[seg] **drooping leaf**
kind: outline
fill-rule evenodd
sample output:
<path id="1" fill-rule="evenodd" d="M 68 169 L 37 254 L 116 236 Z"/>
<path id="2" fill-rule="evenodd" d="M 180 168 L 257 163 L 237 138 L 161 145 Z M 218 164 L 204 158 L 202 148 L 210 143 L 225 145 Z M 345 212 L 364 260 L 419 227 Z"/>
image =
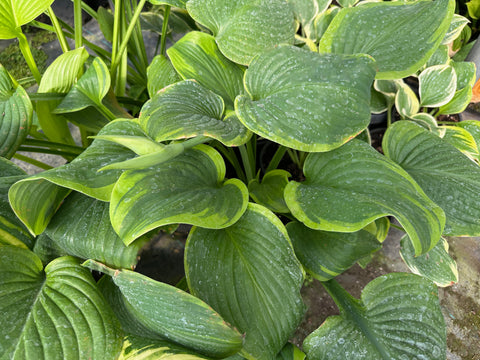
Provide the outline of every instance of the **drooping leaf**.
<path id="1" fill-rule="evenodd" d="M 151 279 L 144 275 L 128 270 L 115 270 L 95 261 L 89 260 L 83 265 L 95 270 L 100 271 L 110 275 L 126 300 L 125 305 L 143 325 L 165 338 L 198 351 L 208 356 L 217 357 L 225 357 L 239 351 L 242 345 L 242 336 L 232 328 L 209 306 L 199 299 L 174 287 Z"/>
<path id="2" fill-rule="evenodd" d="M 35 254 L 28 250 L 10 246 L 1 246 L 0 251 L 0 324 L 3 333 L 0 339 L 0 358 L 31 359 L 40 356 L 47 359 L 116 359 L 121 348 L 122 338 L 118 321 L 97 289 L 96 284 L 89 271 L 79 265 L 78 260 L 71 257 L 64 257 L 54 260 L 43 269 L 41 261 Z"/>
<path id="3" fill-rule="evenodd" d="M 398 112 L 403 118 L 412 116 L 418 112 L 420 107 L 418 98 L 412 89 L 406 84 L 402 81 L 397 82 L 398 91 L 395 97 L 395 106 Z"/>
<path id="4" fill-rule="evenodd" d="M 295 33 L 295 23 L 293 13 L 289 5 L 283 0 L 188 0 L 187 9 L 192 18 L 212 31 L 221 52 L 228 58 L 237 63 L 247 65 L 257 55 L 280 44 L 293 44 Z"/>
<path id="5" fill-rule="evenodd" d="M 307 180 L 301 183 L 291 181 L 285 189 L 285 200 L 293 215 L 310 228 L 328 231 L 350 232 L 358 231 L 376 219 L 389 215 L 396 217 L 410 236 L 417 255 L 426 252 L 432 248 L 440 238 L 445 222 L 445 216 L 441 208 L 431 201 L 407 172 L 364 142 L 354 139 L 337 149 L 326 153 L 313 153 L 308 156 L 304 165 L 304 174 Z"/>
<path id="6" fill-rule="evenodd" d="M 245 185 L 238 179 L 231 179 L 224 182 L 225 172 L 225 165 L 219 153 L 212 148 L 205 145 L 199 145 L 168 161 L 153 167 L 139 170 L 129 170 L 123 173 L 117 182 L 112 194 L 110 206 L 110 215 L 112 224 L 115 230 L 126 244 L 130 243 L 141 235 L 160 226 L 175 223 L 183 223 L 216 229 L 229 226 L 237 221 L 245 210 L 248 202 L 248 191 Z"/>
<path id="7" fill-rule="evenodd" d="M 453 126 L 444 126 L 439 128 L 444 131 L 443 140 L 449 143 L 459 150 L 465 155 L 472 159 L 479 160 L 479 150 L 476 142 L 473 136 L 465 129 L 461 127 Z"/>
<path id="8" fill-rule="evenodd" d="M 312 359 L 333 359 L 344 360 L 347 353 L 349 359 L 379 359 L 386 360 L 416 357 L 434 360 L 442 360 L 446 358 L 446 335 L 444 319 L 439 304 L 437 288 L 431 282 L 413 274 L 399 273 L 391 273 L 374 279 L 364 289 L 360 300 L 354 299 L 333 280 L 326 283 L 326 288 L 333 297 L 340 310 L 340 315 L 330 317 L 315 331 L 306 338 L 303 345 L 308 357 Z"/>
<path id="9" fill-rule="evenodd" d="M 301 266 L 295 256 L 285 228 L 279 219 L 267 209 L 259 205 L 251 203 L 242 218 L 232 226 L 219 230 L 212 230 L 196 227 L 192 229 L 187 240 L 185 259 L 187 280 L 192 293 L 209 303 L 223 317 L 245 335 L 244 351 L 254 358 L 271 359 L 281 350 L 303 317 L 304 307 L 300 294 L 303 277 Z"/>
<path id="10" fill-rule="evenodd" d="M 33 111 L 33 107 L 26 91 L 19 85 L 15 87 L 6 69 L 0 63 L 0 157 L 11 158 L 28 135 L 32 123 Z"/>
<path id="11" fill-rule="evenodd" d="M 284 200 L 284 189 L 288 183 L 288 179 L 292 175 L 285 170 L 275 169 L 265 174 L 261 182 L 256 179 L 253 179 L 249 182 L 248 187 L 250 195 L 255 202 L 266 207 L 273 212 L 284 213 L 290 212 Z"/>
<path id="12" fill-rule="evenodd" d="M 16 182 L 26 177 L 26 173 L 14 164 L 8 160 L 0 157 L 0 245 L 12 245 L 32 248 L 34 243 L 34 239 L 12 210 L 8 200 L 8 192 L 10 187 Z"/>
<path id="13" fill-rule="evenodd" d="M 374 235 L 364 230 L 350 233 L 330 232 L 315 230 L 308 228 L 300 222 L 293 221 L 286 225 L 287 230 L 292 242 L 297 256 L 302 264 L 314 277 L 320 281 L 326 281 L 331 279 L 342 273 L 351 267 L 359 260 L 367 256 L 380 249 L 381 245 Z"/>
<path id="14" fill-rule="evenodd" d="M 449 65 L 437 65 L 426 68 L 419 76 L 419 89 L 421 104 L 424 107 L 439 107 L 448 103 L 452 99 L 455 94 L 457 79 L 456 73 L 453 67 Z"/>
<path id="15" fill-rule="evenodd" d="M 447 241 L 443 238 L 439 241 L 435 247 L 426 254 L 416 257 L 413 249 L 407 235 L 401 238 L 401 245 L 400 254 L 405 263 L 411 271 L 432 281 L 438 286 L 443 287 L 450 286 L 458 282 L 458 272 L 456 262 L 449 256 L 448 251 L 449 246 Z"/>
<path id="16" fill-rule="evenodd" d="M 463 29 L 470 21 L 465 17 L 458 14 L 454 14 L 449 27 L 445 36 L 443 40 L 442 39 L 442 44 L 448 44 L 454 41 L 461 33 Z"/>
<path id="17" fill-rule="evenodd" d="M 153 58 L 151 63 L 147 69 L 148 86 L 148 92 L 150 97 L 153 97 L 157 92 L 165 87 L 181 80 L 180 76 L 176 71 L 169 59 L 162 55 L 158 55 Z"/>
<path id="18" fill-rule="evenodd" d="M 466 235 L 473 236 L 480 235 L 480 202 L 478 191 L 480 184 L 480 167 L 469 159 L 452 145 L 417 125 L 407 121 L 401 121 L 393 124 L 386 132 L 383 141 L 383 148 L 385 155 L 405 169 L 415 180 L 430 198 L 444 210 L 446 217 L 445 235 L 454 236 Z"/>
<path id="19" fill-rule="evenodd" d="M 9 39 L 17 37 L 21 31 L 20 27 L 30 22 L 47 10 L 49 6 L 53 3 L 53 0 L 0 0 L 0 39 Z"/>
<path id="20" fill-rule="evenodd" d="M 283 46 L 260 55 L 251 64 L 245 75 L 245 86 L 250 96 L 238 96 L 235 105 L 238 116 L 245 126 L 259 135 L 288 147 L 304 151 L 328 151 L 341 145 L 365 129 L 370 121 L 370 90 L 375 74 L 372 59 L 363 55 L 348 56 L 332 54 L 320 54 L 289 46 Z"/>
<path id="21" fill-rule="evenodd" d="M 456 3 L 449 0 L 440 0 L 438 1 L 419 1 L 407 3 L 401 2 L 383 2 L 371 3 L 351 8 L 342 9 L 332 22 L 327 31 L 321 39 L 319 48 L 321 52 L 345 54 L 356 54 L 361 53 L 371 55 L 376 61 L 378 68 L 377 79 L 399 79 L 415 73 L 430 57 L 442 41 L 450 25 Z"/>
<path id="22" fill-rule="evenodd" d="M 197 81 L 202 85 L 222 97 L 227 107 L 233 108 L 234 101 L 237 95 L 246 93 L 243 85 L 244 67 L 234 63 L 228 59 L 220 52 L 213 36 L 205 33 L 193 31 L 188 33 L 171 47 L 167 51 L 173 65 L 180 75 L 185 79 L 193 79 Z"/>
<path id="23" fill-rule="evenodd" d="M 110 221 L 108 203 L 91 198 L 79 193 L 75 192 L 66 199 L 59 210 L 52 219 L 45 231 L 48 236 L 62 249 L 70 255 L 85 259 L 94 259 L 113 267 L 120 268 L 134 268 L 137 262 L 137 255 L 145 240 L 139 240 L 128 246 L 125 245 L 112 228 Z"/>
<path id="24" fill-rule="evenodd" d="M 218 140 L 228 146 L 236 146 L 244 144 L 250 138 L 251 134 L 240 122 L 236 116 L 224 116 L 224 103 L 221 97 L 194 81 L 186 80 L 172 85 L 164 89 L 142 107 L 140 122 L 146 133 L 157 141 L 171 140 L 194 137 L 198 135 L 208 136 Z"/>

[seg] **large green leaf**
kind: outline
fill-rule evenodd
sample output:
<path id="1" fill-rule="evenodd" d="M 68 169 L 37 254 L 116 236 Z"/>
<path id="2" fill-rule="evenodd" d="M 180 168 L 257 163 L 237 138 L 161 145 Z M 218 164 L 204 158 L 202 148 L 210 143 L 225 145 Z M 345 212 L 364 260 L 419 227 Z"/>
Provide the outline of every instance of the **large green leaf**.
<path id="1" fill-rule="evenodd" d="M 0 157 L 0 244 L 6 245 L 7 244 L 21 246 L 33 247 L 34 240 L 25 227 L 12 210 L 8 200 L 8 192 L 10 187 L 16 182 L 26 177 L 26 173 L 10 161 Z"/>
<path id="2" fill-rule="evenodd" d="M 141 235 L 160 226 L 175 223 L 184 223 L 217 229 L 229 226 L 237 221 L 246 209 L 248 201 L 248 191 L 245 185 L 238 179 L 231 179 L 224 182 L 225 172 L 225 165 L 219 153 L 212 148 L 205 145 L 199 145 L 168 161 L 153 167 L 140 170 L 130 170 L 123 173 L 116 184 L 112 194 L 110 209 L 111 222 L 115 230 L 127 245 Z"/>
<path id="3" fill-rule="evenodd" d="M 224 103 L 221 97 L 194 81 L 186 80 L 174 84 L 162 90 L 143 106 L 140 118 L 140 122 L 148 135 L 158 141 L 171 140 L 202 135 L 214 138 L 229 146 L 236 146 L 244 144 L 252 134 L 243 125 L 234 114 L 224 117 Z"/>
<path id="4" fill-rule="evenodd" d="M 197 227 L 192 229 L 187 240 L 185 260 L 187 281 L 192 292 L 208 303 L 228 321 L 237 327 L 245 336 L 244 352 L 251 358 L 262 359 L 272 359 L 283 347 L 303 317 L 304 307 L 300 294 L 303 277 L 301 266 L 295 256 L 286 231 L 282 223 L 272 212 L 257 204 L 249 204 L 247 210 L 238 222 L 227 228 L 219 230 L 202 229 Z"/>
<path id="5" fill-rule="evenodd" d="M 190 15 L 198 22 L 212 31 L 221 52 L 228 58 L 237 63 L 247 65 L 257 55 L 280 44 L 293 44 L 295 33 L 295 25 L 294 16 L 289 5 L 285 0 L 189 0 L 187 4 L 187 9 Z"/>
<path id="6" fill-rule="evenodd" d="M 371 55 L 376 61 L 378 68 L 377 79 L 399 79 L 415 73 L 432 55 L 443 39 L 449 27 L 454 12 L 455 2 L 451 0 L 439 0 L 437 1 L 393 2 L 380 2 L 366 4 L 352 8 L 342 9 L 334 19 L 320 42 L 320 52 L 351 54 L 363 53 Z"/>
<path id="7" fill-rule="evenodd" d="M 290 182 L 285 189 L 285 199 L 293 215 L 310 228 L 329 231 L 350 232 L 359 230 L 378 218 L 389 215 L 396 217 L 410 236 L 417 255 L 424 253 L 431 249 L 439 241 L 445 222 L 445 216 L 441 208 L 431 201 L 407 172 L 364 142 L 354 139 L 341 147 L 327 153 L 310 154 L 305 161 L 304 167 L 305 183 Z"/>
<path id="8" fill-rule="evenodd" d="M 342 273 L 351 267 L 359 260 L 367 256 L 380 249 L 381 245 L 374 235 L 365 230 L 350 233 L 330 232 L 315 230 L 309 228 L 298 222 L 290 222 L 286 227 L 294 247 L 297 256 L 304 267 L 317 279 L 321 281 L 326 281 L 331 279 Z"/>
<path id="9" fill-rule="evenodd" d="M 446 334 L 444 320 L 439 303 L 437 290 L 433 283 L 416 275 L 403 273 L 392 273 L 374 279 L 364 289 L 360 300 L 354 299 L 333 280 L 325 283 L 327 291 L 332 295 L 340 310 L 340 315 L 330 317 L 315 331 L 306 338 L 303 345 L 309 359 L 363 359 L 367 360 L 374 359 L 388 360 L 413 358 L 420 359 L 442 360 L 446 359 Z"/>
<path id="10" fill-rule="evenodd" d="M 89 260 L 83 265 L 95 270 L 100 271 L 110 275 L 126 300 L 125 304 L 130 312 L 145 326 L 165 338 L 198 351 L 206 355 L 214 357 L 225 357 L 239 351 L 242 345 L 242 336 L 228 325 L 212 308 L 199 299 L 174 287 L 151 279 L 144 275 L 128 270 L 115 270 L 95 261 Z"/>
<path id="11" fill-rule="evenodd" d="M 0 0 L 0 39 L 9 39 L 17 37 L 21 31 L 20 27 L 28 23 L 33 20 L 45 11 L 47 10 L 54 0 Z"/>
<path id="12" fill-rule="evenodd" d="M 0 339 L 0 359 L 31 359 L 35 358 L 56 359 L 116 359 L 121 347 L 122 335 L 118 330 L 120 325 L 97 288 L 96 284 L 89 271 L 79 265 L 78 261 L 71 257 L 58 258 L 46 266 L 44 270 L 41 262 L 36 255 L 28 250 L 9 246 L 0 246 L 0 325 L 2 332 Z"/>
<path id="13" fill-rule="evenodd" d="M 85 259 L 94 259 L 114 267 L 123 268 L 134 268 L 137 262 L 137 255 L 141 247 L 145 241 L 137 241 L 128 246 L 125 245 L 112 228 L 109 215 L 109 204 L 75 192 L 66 199 L 49 224 L 45 231 L 48 236 L 62 249 L 70 255 Z"/>
<path id="14" fill-rule="evenodd" d="M 234 63 L 227 59 L 219 50 L 213 36 L 205 33 L 193 31 L 188 33 L 171 47 L 167 51 L 173 65 L 180 75 L 185 79 L 193 79 L 197 81 L 202 85 L 221 96 L 228 107 L 233 109 L 234 101 L 237 95 L 244 94 L 245 90 L 243 84 L 244 67 Z"/>
<path id="15" fill-rule="evenodd" d="M 32 123 L 33 109 L 32 105 L 27 93 L 20 85 L 16 86 L 13 83 L 6 69 L 0 63 L 0 157 L 11 158 L 27 136 Z"/>
<path id="16" fill-rule="evenodd" d="M 385 155 L 404 168 L 416 181 L 427 195 L 445 211 L 446 217 L 445 235 L 459 236 L 463 235 L 476 236 L 480 235 L 480 200 L 478 190 L 480 186 L 480 167 L 464 155 L 452 145 L 417 125 L 407 121 L 401 121 L 393 124 L 386 132 L 383 142 L 383 147 Z"/>
<path id="17" fill-rule="evenodd" d="M 264 137 L 288 147 L 304 151 L 328 151 L 341 145 L 365 129 L 370 121 L 370 89 L 375 75 L 375 71 L 371 58 L 363 55 L 348 56 L 332 54 L 319 54 L 295 47 L 284 46 L 262 54 L 252 62 L 245 76 L 245 86 L 250 96 L 238 96 L 235 105 L 239 118 L 247 128 Z"/>

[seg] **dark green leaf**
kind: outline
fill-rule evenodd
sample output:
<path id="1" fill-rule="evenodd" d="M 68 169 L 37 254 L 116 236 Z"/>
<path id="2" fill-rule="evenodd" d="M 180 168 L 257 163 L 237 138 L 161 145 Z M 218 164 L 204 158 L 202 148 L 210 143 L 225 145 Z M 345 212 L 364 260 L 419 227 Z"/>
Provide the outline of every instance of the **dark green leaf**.
<path id="1" fill-rule="evenodd" d="M 284 189 L 288 183 L 288 179 L 292 175 L 285 170 L 277 169 L 265 174 L 261 182 L 256 179 L 251 180 L 248 185 L 250 195 L 255 202 L 266 207 L 267 208 L 272 211 L 282 213 L 289 213 L 290 211 L 287 206 L 284 199 Z"/>

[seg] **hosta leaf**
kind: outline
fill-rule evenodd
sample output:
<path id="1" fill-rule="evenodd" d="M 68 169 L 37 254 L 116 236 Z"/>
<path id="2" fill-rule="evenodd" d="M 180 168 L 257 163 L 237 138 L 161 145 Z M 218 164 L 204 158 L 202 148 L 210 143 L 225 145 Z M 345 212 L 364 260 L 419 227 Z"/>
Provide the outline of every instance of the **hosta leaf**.
<path id="1" fill-rule="evenodd" d="M 398 92 L 396 93 L 395 100 L 395 106 L 400 115 L 404 118 L 409 117 L 417 113 L 418 113 L 420 107 L 418 98 L 412 89 L 406 84 L 402 80 L 397 83 L 398 88 Z"/>
<path id="2" fill-rule="evenodd" d="M 225 165 L 219 153 L 205 145 L 199 145 L 168 161 L 153 167 L 140 170 L 130 170 L 123 173 L 116 184 L 112 194 L 110 209 L 111 222 L 115 230 L 127 245 L 141 235 L 160 226 L 175 223 L 185 223 L 210 228 L 221 228 L 229 226 L 237 221 L 245 210 L 248 202 L 248 191 L 245 185 L 238 179 L 231 179 L 224 182 L 225 172 Z"/>
<path id="3" fill-rule="evenodd" d="M 328 151 L 341 145 L 365 129 L 370 121 L 370 89 L 375 73 L 372 60 L 368 57 L 361 55 L 349 56 L 330 54 L 319 54 L 294 47 L 284 46 L 262 54 L 253 61 L 245 75 L 245 86 L 250 96 L 238 96 L 235 105 L 239 118 L 245 126 L 254 132 L 268 139 L 289 147 L 304 151 Z"/>
<path id="4" fill-rule="evenodd" d="M 467 130 L 460 127 L 454 126 L 444 126 L 439 129 L 446 131 L 445 132 L 442 139 L 455 147 L 459 150 L 465 155 L 472 159 L 479 160 L 479 150 L 476 142 L 474 138 Z"/>
<path id="5" fill-rule="evenodd" d="M 186 80 L 165 88 L 143 106 L 140 118 L 140 122 L 146 133 L 157 141 L 171 140 L 202 135 L 214 138 L 229 146 L 240 145 L 245 143 L 252 134 L 242 125 L 236 116 L 223 117 L 224 109 L 224 103 L 221 97 L 194 81 Z"/>
<path id="6" fill-rule="evenodd" d="M 359 260 L 367 256 L 380 249 L 381 245 L 374 235 L 365 230 L 350 233 L 330 232 L 313 230 L 298 222 L 290 222 L 286 227 L 294 247 L 296 255 L 304 267 L 317 279 L 321 281 L 326 281 L 331 279 L 342 273 L 351 267 Z"/>
<path id="7" fill-rule="evenodd" d="M 296 346 L 291 343 L 287 343 L 280 353 L 277 355 L 276 360 L 304 360 L 306 355 Z"/>
<path id="8" fill-rule="evenodd" d="M 431 66 L 448 64 L 450 61 L 449 53 L 449 49 L 447 45 L 440 45 L 427 62 L 426 65 L 427 68 Z"/>
<path id="9" fill-rule="evenodd" d="M 185 79 L 193 79 L 197 81 L 202 85 L 222 97 L 227 107 L 233 108 L 234 101 L 237 95 L 244 94 L 245 90 L 243 84 L 244 67 L 234 63 L 227 59 L 219 50 L 214 37 L 208 34 L 194 31 L 188 33 L 171 47 L 167 51 L 173 65 L 180 75 Z"/>
<path id="10" fill-rule="evenodd" d="M 285 170 L 275 169 L 265 174 L 261 182 L 256 179 L 253 179 L 249 182 L 248 187 L 250 195 L 255 202 L 266 207 L 270 210 L 275 212 L 284 213 L 290 212 L 286 204 L 283 196 L 285 187 L 288 183 L 288 179 L 292 175 Z"/>
<path id="11" fill-rule="evenodd" d="M 11 245 L 33 248 L 34 239 L 12 210 L 8 200 L 8 192 L 10 187 L 16 182 L 26 177 L 26 173 L 10 161 L 0 157 L 0 245 Z"/>
<path id="12" fill-rule="evenodd" d="M 137 241 L 127 247 L 114 231 L 111 225 L 109 215 L 109 204 L 75 192 L 66 199 L 49 224 L 45 232 L 56 244 L 70 255 L 85 259 L 94 259 L 114 267 L 123 268 L 134 268 L 137 262 L 137 255 L 141 247 L 145 241 Z"/>
<path id="13" fill-rule="evenodd" d="M 192 293 L 207 302 L 229 322 L 246 334 L 243 351 L 253 358 L 262 359 L 272 359 L 283 347 L 303 317 L 304 307 L 300 294 L 303 277 L 301 266 L 295 256 L 286 231 L 280 220 L 266 208 L 256 204 L 249 204 L 247 211 L 237 223 L 225 229 L 215 230 L 193 228 L 187 240 L 185 259 L 187 280 Z"/>
<path id="14" fill-rule="evenodd" d="M 48 237 L 44 231 L 43 233 L 38 236 L 35 241 L 35 244 L 32 250 L 40 259 L 44 265 L 49 263 L 59 257 L 64 256 L 68 256 L 69 254 L 58 246 L 55 242 Z"/>
<path id="15" fill-rule="evenodd" d="M 11 158 L 26 138 L 30 129 L 32 123 L 33 109 L 31 102 L 26 91 L 19 85 L 15 87 L 6 69 L 0 63 L 0 157 Z"/>
<path id="16" fill-rule="evenodd" d="M 457 78 L 454 68 L 448 65 L 437 65 L 426 68 L 419 76 L 419 89 L 421 104 L 424 107 L 439 107 L 448 103 L 452 99 L 455 94 Z"/>
<path id="17" fill-rule="evenodd" d="M 315 38 L 315 32 L 314 21 L 317 16 L 327 10 L 332 0 L 287 0 L 291 5 L 296 19 L 302 26 L 304 31 L 307 38 L 314 40 Z"/>
<path id="18" fill-rule="evenodd" d="M 383 141 L 383 148 L 385 155 L 404 168 L 416 181 L 427 195 L 445 211 L 446 217 L 445 235 L 459 236 L 463 235 L 476 236 L 480 235 L 480 200 L 478 196 L 478 189 L 480 185 L 480 168 L 452 145 L 417 125 L 407 121 L 395 122 L 386 132 Z"/>
<path id="19" fill-rule="evenodd" d="M 31 359 L 40 356 L 47 359 L 116 359 L 121 348 L 122 334 L 118 331 L 119 325 L 115 317 L 97 288 L 94 280 L 88 270 L 80 266 L 77 260 L 71 257 L 58 258 L 46 266 L 44 270 L 41 262 L 36 255 L 28 250 L 4 245 L 0 250 L 0 325 L 3 333 L 0 342 L 0 358 Z"/>
<path id="20" fill-rule="evenodd" d="M 407 235 L 405 235 L 401 241 L 401 246 L 400 255 L 410 270 L 414 273 L 429 279 L 441 287 L 450 286 L 458 282 L 458 272 L 456 262 L 449 256 L 448 251 L 449 246 L 447 241 L 443 238 L 439 241 L 435 247 L 427 253 L 423 255 L 415 257 L 413 249 Z"/>
<path id="21" fill-rule="evenodd" d="M 321 39 L 319 48 L 321 52 L 348 54 L 364 53 L 372 56 L 376 61 L 378 68 L 377 79 L 399 79 L 415 73 L 430 57 L 440 44 L 448 29 L 454 12 L 455 2 L 448 0 L 439 0 L 437 1 L 418 1 L 409 3 L 399 2 L 382 2 L 365 4 L 357 7 L 344 9 L 335 17 L 327 31 Z"/>
<path id="22" fill-rule="evenodd" d="M 480 122 L 476 120 L 466 120 L 458 123 L 457 126 L 458 126 L 468 131 L 473 137 L 477 145 L 477 148 L 480 149 Z"/>
<path id="23" fill-rule="evenodd" d="M 185 9 L 186 7 L 186 2 L 189 0 L 148 0 L 151 4 L 156 5 L 168 5 L 176 7 Z"/>
<path id="24" fill-rule="evenodd" d="M 15 38 L 21 31 L 20 27 L 30 22 L 47 10 L 49 6 L 53 3 L 53 0 L 0 0 L 0 39 L 8 39 Z"/>
<path id="25" fill-rule="evenodd" d="M 127 307 L 143 325 L 165 338 L 198 351 L 206 355 L 216 357 L 225 357 L 239 351 L 242 344 L 242 337 L 237 331 L 233 329 L 214 311 L 205 303 L 199 299 L 170 285 L 153 280 L 144 275 L 128 270 L 115 270 L 95 261 L 89 260 L 83 265 L 95 270 L 103 272 L 111 276 L 125 298 Z"/>
<path id="26" fill-rule="evenodd" d="M 220 50 L 227 58 L 237 63 L 247 65 L 257 55 L 280 44 L 293 44 L 295 32 L 295 24 L 294 17 L 289 5 L 283 0 L 240 0 L 236 1 L 224 0 L 188 0 L 187 9 L 190 15 L 198 22 L 212 31 Z"/>
<path id="27" fill-rule="evenodd" d="M 467 107 L 471 101 L 473 92 L 471 86 L 467 86 L 462 89 L 458 91 L 456 91 L 454 96 L 450 102 L 440 107 L 437 115 L 446 114 L 455 114 L 463 112 Z"/>
<path id="28" fill-rule="evenodd" d="M 380 359 L 385 360 L 409 358 L 413 357 L 435 360 L 442 360 L 446 358 L 446 335 L 444 319 L 439 304 L 437 290 L 433 283 L 414 274 L 392 273 L 374 279 L 364 289 L 360 300 L 354 299 L 333 280 L 326 283 L 326 288 L 333 297 L 340 309 L 340 315 L 330 317 L 315 331 L 307 337 L 303 345 L 308 357 L 312 359 L 335 359 L 342 360 L 346 358 L 354 360 L 361 359 Z"/>
<path id="29" fill-rule="evenodd" d="M 304 168 L 305 182 L 300 183 L 292 181 L 288 184 L 285 190 L 286 203 L 294 216 L 310 228 L 329 231 L 350 232 L 359 230 L 378 218 L 389 215 L 396 217 L 410 236 L 417 255 L 426 252 L 432 248 L 440 238 L 445 222 L 445 217 L 442 210 L 430 200 L 412 178 L 399 166 L 380 154 L 367 144 L 361 141 L 354 139 L 338 149 L 325 153 L 310 154 L 305 161 Z"/>
<path id="30" fill-rule="evenodd" d="M 315 18 L 314 24 L 316 39 L 321 39 L 324 34 L 335 16 L 337 15 L 340 10 L 340 7 L 332 7 L 320 14 Z"/>
<path id="31" fill-rule="evenodd" d="M 371 95 L 370 108 L 372 114 L 380 114 L 388 110 L 389 104 L 389 100 L 386 95 L 382 93 L 377 91 L 373 88 L 371 91 Z"/>
<path id="32" fill-rule="evenodd" d="M 452 61 L 451 64 L 454 69 L 457 76 L 457 80 L 456 89 L 459 90 L 464 88 L 468 86 L 473 87 L 476 81 L 476 65 L 472 62 L 458 62 Z"/>
<path id="33" fill-rule="evenodd" d="M 158 55 L 154 57 L 151 63 L 147 69 L 148 87 L 148 92 L 150 97 L 153 97 L 157 92 L 165 87 L 181 80 L 180 77 L 171 63 L 169 59 L 162 55 Z"/>
<path id="34" fill-rule="evenodd" d="M 458 14 L 454 14 L 449 27 L 442 42 L 442 44 L 448 44 L 454 41 L 461 33 L 463 29 L 470 21 L 465 17 Z"/>

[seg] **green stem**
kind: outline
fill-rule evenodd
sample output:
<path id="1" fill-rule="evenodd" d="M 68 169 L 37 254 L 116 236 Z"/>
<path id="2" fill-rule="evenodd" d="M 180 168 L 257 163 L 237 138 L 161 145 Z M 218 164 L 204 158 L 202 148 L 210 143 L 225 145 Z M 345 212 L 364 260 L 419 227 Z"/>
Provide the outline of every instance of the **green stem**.
<path id="1" fill-rule="evenodd" d="M 244 182 L 244 183 L 248 183 L 244 172 L 242 168 L 234 151 L 231 147 L 225 148 L 221 143 L 217 142 L 213 143 L 213 147 L 219 151 L 230 163 L 234 168 L 238 178 Z"/>
<path id="2" fill-rule="evenodd" d="M 107 107 L 102 103 L 98 104 L 96 104 L 97 109 L 101 112 L 103 116 L 104 116 L 111 121 L 117 119 L 117 116 Z"/>
<path id="3" fill-rule="evenodd" d="M 28 157 L 17 153 L 13 157 L 21 161 L 31 164 L 40 168 L 44 170 L 48 170 L 53 168 L 53 167 L 49 165 L 34 159 Z"/>
<path id="4" fill-rule="evenodd" d="M 397 229 L 402 231 L 406 233 L 406 230 L 402 227 L 392 223 L 390 223 L 390 226 Z"/>
<path id="5" fill-rule="evenodd" d="M 49 101 L 56 100 L 60 101 L 63 100 L 66 95 L 65 93 L 34 93 L 28 92 L 28 95 L 31 101 Z"/>
<path id="6" fill-rule="evenodd" d="M 111 61 L 110 72 L 112 79 L 117 78 L 113 75 L 115 75 L 115 70 L 113 65 L 117 58 L 118 54 L 118 49 L 120 41 L 121 33 L 120 34 L 121 28 L 122 19 L 124 19 L 123 3 L 122 0 L 115 0 L 114 5 L 114 18 L 113 35 L 112 44 Z"/>
<path id="7" fill-rule="evenodd" d="M 67 41 L 66 40 L 64 33 L 54 12 L 52 8 L 50 6 L 47 11 L 53 26 L 63 53 L 67 52 L 71 49 L 70 48 Z"/>
<path id="8" fill-rule="evenodd" d="M 250 160 L 249 154 L 247 150 L 245 145 L 242 145 L 238 147 L 240 152 L 246 176 L 247 183 L 254 179 L 255 175 L 252 171 L 252 166 Z"/>
<path id="9" fill-rule="evenodd" d="M 43 147 L 51 149 L 63 150 L 80 154 L 85 150 L 84 148 L 76 146 L 53 142 L 48 141 L 29 138 L 28 138 L 24 141 L 23 145 L 30 146 L 36 146 Z"/>
<path id="10" fill-rule="evenodd" d="M 393 105 L 389 105 L 387 111 L 387 128 L 389 128 L 392 122 L 392 115 Z"/>
<path id="11" fill-rule="evenodd" d="M 287 151 L 291 159 L 296 166 L 300 169 L 301 169 L 300 159 L 299 159 L 297 151 L 292 149 L 287 149 Z"/>
<path id="12" fill-rule="evenodd" d="M 50 149 L 44 148 L 40 148 L 24 146 L 19 146 L 18 151 L 49 154 L 58 155 L 64 157 L 72 157 L 74 158 L 80 154 L 77 153 L 69 152 L 65 151 Z"/>
<path id="13" fill-rule="evenodd" d="M 288 149 L 287 147 L 280 145 L 276 151 L 269 164 L 266 170 L 264 171 L 267 173 L 277 168 Z"/>
<path id="14" fill-rule="evenodd" d="M 171 8 L 168 4 L 165 8 L 163 22 L 162 27 L 161 46 L 160 54 L 164 56 L 166 55 L 166 40 L 168 28 L 168 21 L 170 13 Z"/>
<path id="15" fill-rule="evenodd" d="M 81 3 L 81 8 L 94 19 L 98 21 L 98 15 L 96 11 L 94 10 L 88 5 L 83 1 Z"/>
<path id="16" fill-rule="evenodd" d="M 37 84 L 40 84 L 41 79 L 41 75 L 31 52 L 31 50 L 27 39 L 25 35 L 21 32 L 18 34 L 19 46 L 21 51 L 29 67 L 31 72 L 34 77 Z"/>
<path id="17" fill-rule="evenodd" d="M 74 30 L 75 36 L 75 48 L 79 48 L 83 46 L 82 25 L 82 6 L 81 8 L 82 1 L 80 0 L 73 0 L 74 4 L 74 20 L 75 32 Z"/>
<path id="18" fill-rule="evenodd" d="M 146 69 L 148 66 L 148 61 L 145 47 L 142 33 L 140 21 L 137 21 L 134 29 L 133 38 L 136 50 L 136 55 L 140 60 L 142 64 L 141 66 L 137 66 L 137 70 L 142 73 L 142 75 L 146 77 Z M 127 15 L 131 22 L 132 16 L 132 8 L 128 1 L 126 7 L 127 11 Z"/>

